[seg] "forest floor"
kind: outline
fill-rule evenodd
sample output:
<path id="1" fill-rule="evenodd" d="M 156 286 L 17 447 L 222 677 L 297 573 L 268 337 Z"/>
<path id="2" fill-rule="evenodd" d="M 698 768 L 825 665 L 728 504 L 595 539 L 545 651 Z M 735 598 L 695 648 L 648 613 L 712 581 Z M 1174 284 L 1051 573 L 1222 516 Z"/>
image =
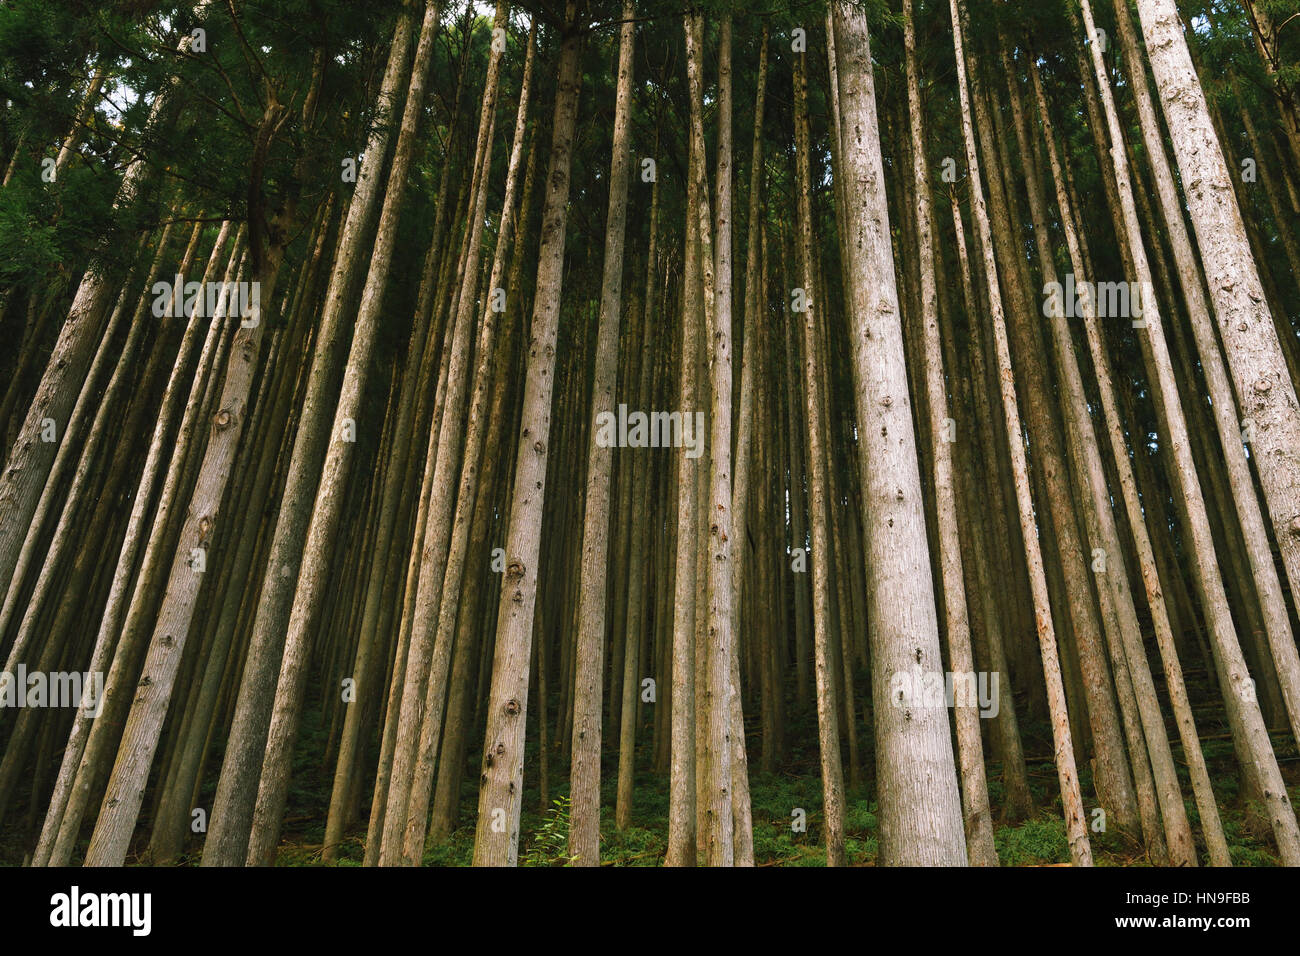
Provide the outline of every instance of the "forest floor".
<path id="1" fill-rule="evenodd" d="M 792 714 L 783 773 L 762 773 L 752 764 L 750 776 L 755 858 L 757 866 L 821 866 L 826 863 L 815 713 Z M 1002 866 L 1068 865 L 1069 857 L 1048 724 L 1024 718 L 1021 727 L 1035 809 L 1029 818 L 1011 825 L 995 819 L 995 843 Z M 325 735 L 318 712 L 307 712 L 297 749 L 278 866 L 319 866 L 332 779 L 332 763 L 325 760 Z M 668 778 L 645 768 L 649 756 L 642 751 L 636 781 L 632 824 L 621 832 L 613 826 L 617 757 L 609 754 L 602 769 L 603 802 L 601 854 L 602 866 L 661 866 L 667 849 Z M 1239 775 L 1226 729 L 1206 720 L 1201 728 L 1204 750 L 1234 865 L 1275 866 L 1279 863 L 1265 817 L 1243 803 L 1239 790 Z M 538 787 L 536 740 L 530 740 L 525 765 L 525 799 L 521 820 L 520 865 L 564 866 L 568 824 L 566 764 L 558 750 L 552 756 L 551 790 L 545 803 Z M 851 866 L 875 866 L 879 832 L 871 751 L 863 753 L 864 786 L 846 788 L 846 853 Z M 470 865 L 478 793 L 468 759 L 456 827 L 446 841 L 427 848 L 423 862 L 430 866 Z M 1098 866 L 1153 865 L 1138 839 L 1110 825 L 1104 832 L 1089 832 Z M 0 865 L 19 865 L 40 823 L 15 812 L 0 830 Z M 1274 747 L 1294 805 L 1300 807 L 1300 757 L 1288 731 L 1273 733 Z M 337 866 L 360 866 L 364 855 L 365 826 L 356 825 L 340 847 Z M 1188 813 L 1204 861 L 1205 855 L 1197 812 L 1176 736 L 1171 735 Z M 1003 800 L 999 764 L 987 763 L 991 801 L 996 818 Z M 1093 792 L 1090 769 L 1080 765 L 1080 782 L 1090 823 L 1096 824 L 1088 797 Z M 202 843 L 196 835 L 182 864 L 197 865 Z M 215 782 L 208 782 L 201 805 L 211 806 Z M 806 829 L 795 830 L 795 810 L 803 809 Z M 147 802 L 139 833 L 148 834 Z M 756 733 L 751 732 L 751 757 L 757 756 Z M 127 864 L 148 862 L 129 855 Z"/>
<path id="2" fill-rule="evenodd" d="M 752 767 L 750 776 L 755 858 L 757 866 L 825 866 L 825 850 L 815 713 L 791 723 L 784 773 L 765 774 Z M 1052 748 L 1049 724 L 1026 721 L 1021 725 L 1035 810 L 1029 818 L 1012 825 L 995 820 L 995 844 L 1003 866 L 1038 866 L 1070 863 Z M 608 755 L 602 770 L 602 866 L 660 866 L 667 851 L 668 776 L 645 770 L 637 773 L 632 824 L 621 832 L 613 824 L 617 762 Z M 1279 866 L 1266 817 L 1244 803 L 1238 791 L 1239 777 L 1227 728 L 1206 724 L 1203 745 L 1234 866 Z M 521 818 L 520 865 L 564 866 L 568 824 L 567 778 L 553 776 L 549 802 L 544 804 L 537 782 L 536 742 L 531 742 L 525 766 L 525 801 Z M 310 781 L 297 769 L 278 866 L 319 866 L 323 825 L 327 808 L 315 795 L 328 799 L 330 780 Z M 870 751 L 863 753 L 865 786 L 849 787 L 846 761 L 846 853 L 851 866 L 876 866 L 879 830 Z M 462 787 L 457 829 L 442 843 L 428 847 L 423 862 L 430 866 L 470 865 L 478 794 L 469 766 Z M 1111 826 L 1104 832 L 1090 832 L 1096 864 L 1103 866 L 1152 866 L 1140 840 Z M 1274 747 L 1294 806 L 1300 806 L 1300 757 L 1288 731 L 1273 734 Z M 1203 861 L 1207 858 L 1181 748 L 1171 734 L 1188 814 Z M 341 846 L 337 865 L 360 865 L 364 854 L 365 827 L 358 827 Z M 990 796 L 996 817 L 1003 798 L 999 764 L 988 762 Z M 1093 793 L 1090 769 L 1080 766 L 1080 781 L 1083 794 Z M 793 826 L 795 809 L 805 810 L 806 829 L 799 833 Z M 558 751 L 549 762 L 553 768 L 566 766 Z M 751 756 L 758 749 L 751 733 Z"/>

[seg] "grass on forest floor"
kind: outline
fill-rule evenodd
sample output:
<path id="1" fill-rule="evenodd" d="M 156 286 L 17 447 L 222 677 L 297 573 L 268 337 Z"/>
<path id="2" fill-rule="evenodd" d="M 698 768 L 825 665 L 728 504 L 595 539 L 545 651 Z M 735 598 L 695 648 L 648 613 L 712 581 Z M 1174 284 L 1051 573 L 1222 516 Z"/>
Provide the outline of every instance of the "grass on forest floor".
<path id="1" fill-rule="evenodd" d="M 755 858 L 758 866 L 821 866 L 825 864 L 824 825 L 814 716 L 804 715 L 792 722 L 782 773 L 760 773 L 752 763 L 750 776 Z M 322 761 L 326 748 L 318 712 L 307 712 L 296 752 L 278 866 L 319 866 L 334 767 Z M 602 865 L 661 866 L 667 849 L 668 777 L 646 769 L 648 746 L 640 755 L 631 825 L 622 832 L 614 827 L 616 757 L 608 754 L 603 765 L 601 857 Z M 1030 760 L 1028 772 L 1035 810 L 1027 821 L 995 825 L 995 846 L 1003 866 L 1041 866 L 1070 862 L 1055 768 L 1048 759 Z M 1209 736 L 1203 746 L 1234 865 L 1275 866 L 1279 863 L 1266 820 L 1259 812 L 1248 813 L 1239 794 L 1239 775 L 1230 740 L 1208 721 L 1201 731 Z M 544 807 L 538 784 L 536 741 L 528 741 L 519 859 L 521 865 L 564 865 L 568 823 L 565 798 L 569 784 L 558 752 L 552 759 L 551 789 Z M 866 785 L 846 791 L 846 854 L 851 866 L 874 866 L 877 861 L 879 829 L 871 752 L 862 754 Z M 472 752 L 465 767 L 457 826 L 446 841 L 427 847 L 422 863 L 432 866 L 464 866 L 471 862 L 477 794 Z M 1097 866 L 1151 866 L 1139 840 L 1112 827 L 1089 834 Z M 0 865 L 18 865 L 35 835 L 15 812 L 0 831 Z M 360 866 L 363 858 L 371 779 L 363 785 L 362 822 L 354 826 L 339 849 L 338 866 Z M 1300 758 L 1289 734 L 1277 733 L 1273 743 L 1295 806 L 1300 806 Z M 1203 863 L 1208 861 L 1181 749 L 1173 736 L 1174 752 L 1189 818 Z M 1050 730 L 1045 724 L 1026 719 L 1021 726 L 1026 754 L 1051 754 Z M 988 763 L 990 797 L 996 820 L 1002 801 L 1000 768 Z M 1095 805 L 1090 769 L 1079 767 L 1080 785 L 1089 822 Z M 200 837 L 195 836 L 180 864 L 197 865 L 201 851 Z M 215 779 L 207 780 L 199 804 L 211 808 Z M 803 809 L 807 828 L 799 832 L 792 827 L 795 809 Z M 138 849 L 147 841 L 148 823 L 145 819 L 136 833 Z M 220 767 L 221 753 L 210 755 L 210 765 Z M 868 728 L 860 727 L 860 739 L 870 743 Z M 89 837 L 89 827 L 83 832 L 82 851 Z M 373 767 L 376 753 L 369 755 L 368 766 Z"/>
<path id="2" fill-rule="evenodd" d="M 784 773 L 764 774 L 750 768 L 755 860 L 757 866 L 825 866 L 824 826 L 815 734 L 791 735 L 792 745 Z M 637 773 L 631 826 L 620 832 L 613 824 L 617 762 L 608 755 L 602 769 L 602 866 L 661 866 L 667 849 L 668 789 L 667 776 L 645 771 Z M 1003 866 L 1038 866 L 1070 863 L 1056 772 L 1050 762 L 1031 762 L 1029 770 L 1035 812 L 1017 825 L 995 825 L 995 846 Z M 1234 865 L 1275 867 L 1279 862 L 1265 823 L 1242 805 L 1231 741 L 1211 738 L 1203 746 Z M 535 743 L 530 742 L 525 765 L 525 801 L 521 817 L 520 866 L 565 866 L 568 819 L 566 778 L 554 779 L 545 809 L 537 784 Z M 876 866 L 879 829 L 873 783 L 846 793 L 845 843 L 849 866 Z M 458 825 L 446 841 L 427 847 L 422 863 L 429 866 L 459 866 L 471 863 L 477 792 L 469 766 L 462 787 Z M 1100 866 L 1152 866 L 1138 838 L 1110 826 L 1103 832 L 1089 832 L 1095 863 Z M 283 847 L 278 865 L 318 865 L 323 825 L 304 830 Z M 1300 807 L 1300 760 L 1288 735 L 1277 734 L 1273 741 L 1295 805 Z M 1174 755 L 1202 862 L 1208 862 L 1181 748 L 1174 746 Z M 1049 727 L 1027 721 L 1022 727 L 1026 750 L 1030 753 L 1051 753 Z M 360 865 L 364 854 L 364 828 L 357 829 L 340 849 L 338 865 Z M 988 764 L 990 796 L 996 817 L 1003 796 L 998 764 Z M 1091 770 L 1080 767 L 1080 783 L 1090 824 L 1093 820 Z M 794 810 L 803 809 L 807 829 L 798 832 L 792 827 Z M 560 759 L 551 759 L 552 768 L 562 766 Z M 795 741 L 809 741 L 801 748 Z"/>

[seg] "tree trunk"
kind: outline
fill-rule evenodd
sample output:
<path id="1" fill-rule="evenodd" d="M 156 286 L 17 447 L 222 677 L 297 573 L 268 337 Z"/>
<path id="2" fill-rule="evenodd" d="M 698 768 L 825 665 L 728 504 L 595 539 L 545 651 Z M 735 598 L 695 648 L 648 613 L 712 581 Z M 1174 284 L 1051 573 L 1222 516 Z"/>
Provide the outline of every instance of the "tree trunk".
<path id="1" fill-rule="evenodd" d="M 1188 48 L 1174 0 L 1138 0 L 1138 10 L 1148 55 L 1186 195 L 1187 208 L 1193 224 L 1227 362 L 1234 383 L 1242 415 L 1255 426 L 1252 454 L 1293 592 L 1300 592 L 1300 403 L 1285 360 L 1233 191 L 1230 176 Z"/>
<path id="2" fill-rule="evenodd" d="M 1192 541 L 1193 557 L 1218 664 L 1229 688 L 1225 702 L 1230 718 L 1236 713 L 1235 729 L 1261 779 L 1268 812 L 1283 860 L 1289 865 L 1300 865 L 1300 833 L 1253 689 L 1244 683 L 1250 680 L 1231 617 L 1215 555 L 1205 504 L 1189 444 L 1188 434 L 1155 296 L 1147 296 L 1138 337 L 1155 387 L 1157 406 L 1181 488 L 1181 506 Z M 1153 289 L 1151 273 L 1142 243 L 1122 133 L 1109 84 L 1103 84 L 1101 90 L 1111 138 L 1111 152 L 1128 242 L 1140 289 Z M 1163 98 L 1172 93 L 1173 74 L 1167 74 L 1172 38 L 1148 32 L 1153 67 Z M 1197 170 L 1206 177 L 1197 183 L 1187 178 L 1188 169 L 1184 168 L 1185 182 L 1193 182 L 1188 198 L 1204 249 L 1203 222 L 1196 213 L 1206 213 L 1206 196 L 1197 188 L 1212 176 L 1210 169 Z M 1219 271 L 1224 264 L 1203 253 L 1203 262 L 1209 263 L 1211 292 L 1229 293 L 1220 286 L 1226 274 Z M 1177 102 L 1165 99 L 1167 115 L 1200 95 L 1198 83 L 1194 91 L 1184 86 Z M 1156 26 L 1152 8 L 1164 6 L 1164 0 L 1139 0 L 1144 26 Z M 1179 144 L 1186 131 L 1177 129 L 1176 112 L 1169 123 L 1181 166 L 1187 158 Z M 1236 281 L 1249 282 L 1244 272 L 1255 274 L 1248 250 L 1236 272 Z M 1232 314 L 1230 305 L 1216 297 L 1221 324 Z M 1278 467 L 1278 460 L 1265 454 L 1261 475 Z M 1084 21 L 1092 36 L 1091 6 L 1083 0 Z M 1300 428 L 1300 409 L 1296 408 L 1292 387 L 1291 417 Z M 1266 311 L 1261 321 L 1278 345 L 1272 323 Z M 1104 63 L 1094 48 L 1094 68 L 1104 77 Z M 1200 118 L 1194 113 L 1184 117 L 1190 125 Z M 1224 334 L 1230 357 L 1234 351 L 1228 335 Z M 1282 382 L 1291 384 L 1283 362 Z M 1300 447 L 1292 447 L 1288 453 L 1295 460 Z M 1187 54 L 1180 34 L 1176 40 Z M 1227 168 L 1219 170 L 1225 183 Z"/>
<path id="3" fill-rule="evenodd" d="M 631 0 L 624 0 L 620 36 L 602 287 L 592 396 L 584 519 L 582 534 L 579 620 L 576 650 L 576 678 L 572 746 L 569 854 L 578 866 L 599 866 L 601 728 L 604 647 L 607 627 L 607 575 L 609 560 L 610 489 L 613 452 L 599 440 L 599 417 L 617 413 L 615 398 L 629 173 L 631 162 L 629 138 L 635 23 Z"/>
<path id="4" fill-rule="evenodd" d="M 866 16 L 860 9 L 837 2 L 834 13 L 843 142 L 839 149 L 845 166 L 849 262 L 844 266 L 852 275 L 852 359 L 861 450 L 862 489 L 869 572 L 868 616 L 872 623 L 871 650 L 881 825 L 879 862 L 889 865 L 963 865 L 967 861 L 959 787 L 945 709 L 910 706 L 898 699 L 892 689 L 898 675 L 942 672 L 937 614 L 926 531 L 913 417 L 909 399 L 897 289 L 894 276 Z"/>
<path id="5" fill-rule="evenodd" d="M 957 64 L 962 121 L 971 194 L 988 291 L 999 380 L 1023 541 L 1029 570 L 1036 622 L 1052 726 L 1055 758 L 1072 860 L 1076 866 L 1092 866 L 1092 855 L 1086 829 L 1058 655 L 1037 524 L 1031 494 L 1019 407 L 1015 392 L 1002 299 L 971 116 L 970 97 L 967 87 L 961 5 L 959 0 L 950 0 Z"/>
<path id="6" fill-rule="evenodd" d="M 568 0 L 560 57 L 549 172 L 524 394 L 524 403 L 516 465 L 491 684 L 473 862 L 475 866 L 516 865 L 518 853 L 519 821 L 522 802 L 523 747 L 542 517 L 551 419 L 550 415 L 563 264 L 573 138 L 579 94 L 581 41 L 575 0 Z"/>
<path id="7" fill-rule="evenodd" d="M 954 484 L 952 446 L 944 432 L 949 413 L 939 331 L 930 190 L 925 153 L 925 133 L 915 49 L 916 44 L 912 0 L 903 0 L 904 36 L 918 246 L 926 392 L 929 410 L 941 571 L 949 664 L 956 676 L 976 674 L 965 593 Z M 997 866 L 981 739 L 979 705 L 968 692 L 961 701 L 953 700 L 961 778 L 966 844 L 971 866 Z"/>
<path id="8" fill-rule="evenodd" d="M 318 330 L 309 382 L 302 409 L 245 664 L 203 854 L 203 866 L 236 866 L 246 860 L 263 754 L 274 701 L 274 689 L 315 494 L 328 438 L 329 398 L 337 382 L 346 328 L 344 321 L 354 275 L 379 191 L 390 126 L 382 121 L 372 128 L 364 153 L 365 158 L 348 211 L 330 279 L 324 311 Z M 399 16 L 378 102 L 380 113 L 395 109 L 408 66 L 412 16 L 405 9 Z"/>

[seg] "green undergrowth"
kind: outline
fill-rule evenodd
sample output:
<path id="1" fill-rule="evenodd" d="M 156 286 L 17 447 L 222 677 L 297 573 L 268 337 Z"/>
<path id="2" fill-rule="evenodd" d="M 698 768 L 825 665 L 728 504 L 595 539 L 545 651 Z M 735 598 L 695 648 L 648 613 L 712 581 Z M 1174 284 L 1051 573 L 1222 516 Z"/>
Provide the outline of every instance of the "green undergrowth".
<path id="1" fill-rule="evenodd" d="M 825 866 L 825 823 L 814 747 L 810 757 L 795 748 L 786 761 L 793 771 L 766 774 L 752 767 L 750 777 L 755 862 L 757 866 Z M 989 763 L 989 788 L 995 816 L 994 841 L 1002 866 L 1049 866 L 1070 864 L 1070 857 L 1055 769 L 1050 762 L 1029 760 L 1033 811 L 1027 819 L 1011 822 L 997 818 L 1003 792 L 998 764 Z M 637 774 L 631 823 L 622 830 L 614 825 L 616 765 L 608 759 L 602 773 L 601 866 L 661 866 L 668 851 L 668 777 L 643 769 Z M 1241 802 L 1230 743 L 1207 740 L 1205 751 L 1234 865 L 1273 866 L 1279 862 L 1257 814 Z M 536 778 L 528 779 L 532 764 L 526 764 L 526 784 L 520 822 L 520 866 L 567 866 L 567 838 L 570 813 L 566 789 L 551 789 L 544 804 Z M 1153 866 L 1138 834 L 1124 830 L 1096 815 L 1090 769 L 1080 767 L 1080 784 L 1094 860 L 1098 866 Z M 877 864 L 879 829 L 878 806 L 871 780 L 863 787 L 847 789 L 845 817 L 846 858 L 850 866 L 873 866 Z M 459 866 L 471 863 L 477 792 L 467 767 L 457 827 L 445 840 L 429 844 L 422 861 L 426 866 Z M 1202 862 L 1208 862 L 1197 811 L 1179 749 L 1174 756 L 1183 780 L 1187 813 L 1195 833 Z M 1279 738 L 1275 743 L 1296 804 L 1300 806 L 1300 787 L 1294 750 Z M 279 865 L 314 865 L 320 860 L 310 845 L 284 849 Z M 358 831 L 340 851 L 339 865 L 360 865 L 365 833 Z M 1026 740 L 1050 749 L 1044 727 L 1026 729 Z"/>
<path id="2" fill-rule="evenodd" d="M 778 773 L 760 770 L 758 735 L 751 736 L 749 775 L 755 862 L 758 866 L 825 866 L 825 823 L 814 717 L 806 715 L 792 727 Z M 987 763 L 996 850 L 1003 866 L 1059 866 L 1071 861 L 1048 725 L 1027 718 L 1021 725 L 1034 809 L 1025 820 L 1008 821 L 1001 816 L 1004 794 L 999 764 Z M 630 824 L 622 830 L 615 825 L 617 755 L 607 754 L 602 771 L 601 866 L 661 866 L 667 853 L 669 805 L 668 776 L 651 769 L 648 735 L 638 760 Z M 296 754 L 277 866 L 320 866 L 332 781 L 332 760 L 326 760 L 326 736 L 317 713 L 307 712 Z M 1265 815 L 1243 799 L 1232 745 L 1221 728 L 1202 726 L 1203 748 L 1233 863 L 1238 866 L 1276 866 L 1279 862 Z M 565 762 L 558 751 L 552 754 L 550 787 L 544 797 L 539 786 L 536 743 L 530 739 L 525 755 L 525 782 L 520 823 L 519 864 L 523 866 L 566 866 L 569 816 Z M 858 735 L 868 746 L 862 757 L 859 786 L 852 786 L 849 763 L 845 760 L 845 849 L 849 866 L 876 866 L 879 849 L 878 799 L 869 734 L 863 727 Z M 1099 819 L 1090 767 L 1082 761 L 1077 770 L 1094 860 L 1098 866 L 1154 866 L 1137 833 Z M 445 839 L 429 840 L 422 862 L 427 866 L 466 866 L 472 861 L 477 788 L 471 752 L 464 769 L 456 826 Z M 372 777 L 363 780 L 360 818 L 340 844 L 334 866 L 362 866 Z M 1276 733 L 1273 743 L 1294 804 L 1300 807 L 1300 757 L 1288 734 Z M 1177 735 L 1171 735 L 1171 744 L 1201 862 L 1208 863 L 1201 825 Z M 21 846 L 30 836 L 20 822 L 9 822 L 0 832 L 0 866 L 21 864 Z M 195 835 L 179 865 L 197 865 L 202 850 L 201 837 Z M 200 797 L 210 808 L 216 782 L 210 774 Z M 145 857 L 128 857 L 128 863 L 148 863 Z M 148 821 L 144 819 L 138 833 L 148 836 Z M 368 755 L 368 766 L 374 767 L 376 753 Z M 209 759 L 219 768 L 219 751 Z"/>

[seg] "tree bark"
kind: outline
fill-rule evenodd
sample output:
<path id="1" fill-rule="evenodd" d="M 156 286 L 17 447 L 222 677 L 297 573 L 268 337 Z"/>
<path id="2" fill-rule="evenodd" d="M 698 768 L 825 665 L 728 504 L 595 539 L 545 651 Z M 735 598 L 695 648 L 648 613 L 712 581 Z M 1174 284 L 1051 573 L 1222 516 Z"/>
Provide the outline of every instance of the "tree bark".
<path id="1" fill-rule="evenodd" d="M 850 325 L 861 462 L 865 534 L 869 557 L 868 617 L 872 623 L 871 660 L 881 819 L 880 862 L 890 865 L 964 865 L 967 859 L 959 787 L 945 710 L 907 705 L 891 692 L 895 675 L 942 671 L 936 604 L 925 525 L 919 462 L 907 382 L 897 288 L 894 277 L 866 15 L 858 8 L 837 2 L 834 13 L 843 142 L 840 147 L 846 179 L 849 270 L 853 275 Z"/>

